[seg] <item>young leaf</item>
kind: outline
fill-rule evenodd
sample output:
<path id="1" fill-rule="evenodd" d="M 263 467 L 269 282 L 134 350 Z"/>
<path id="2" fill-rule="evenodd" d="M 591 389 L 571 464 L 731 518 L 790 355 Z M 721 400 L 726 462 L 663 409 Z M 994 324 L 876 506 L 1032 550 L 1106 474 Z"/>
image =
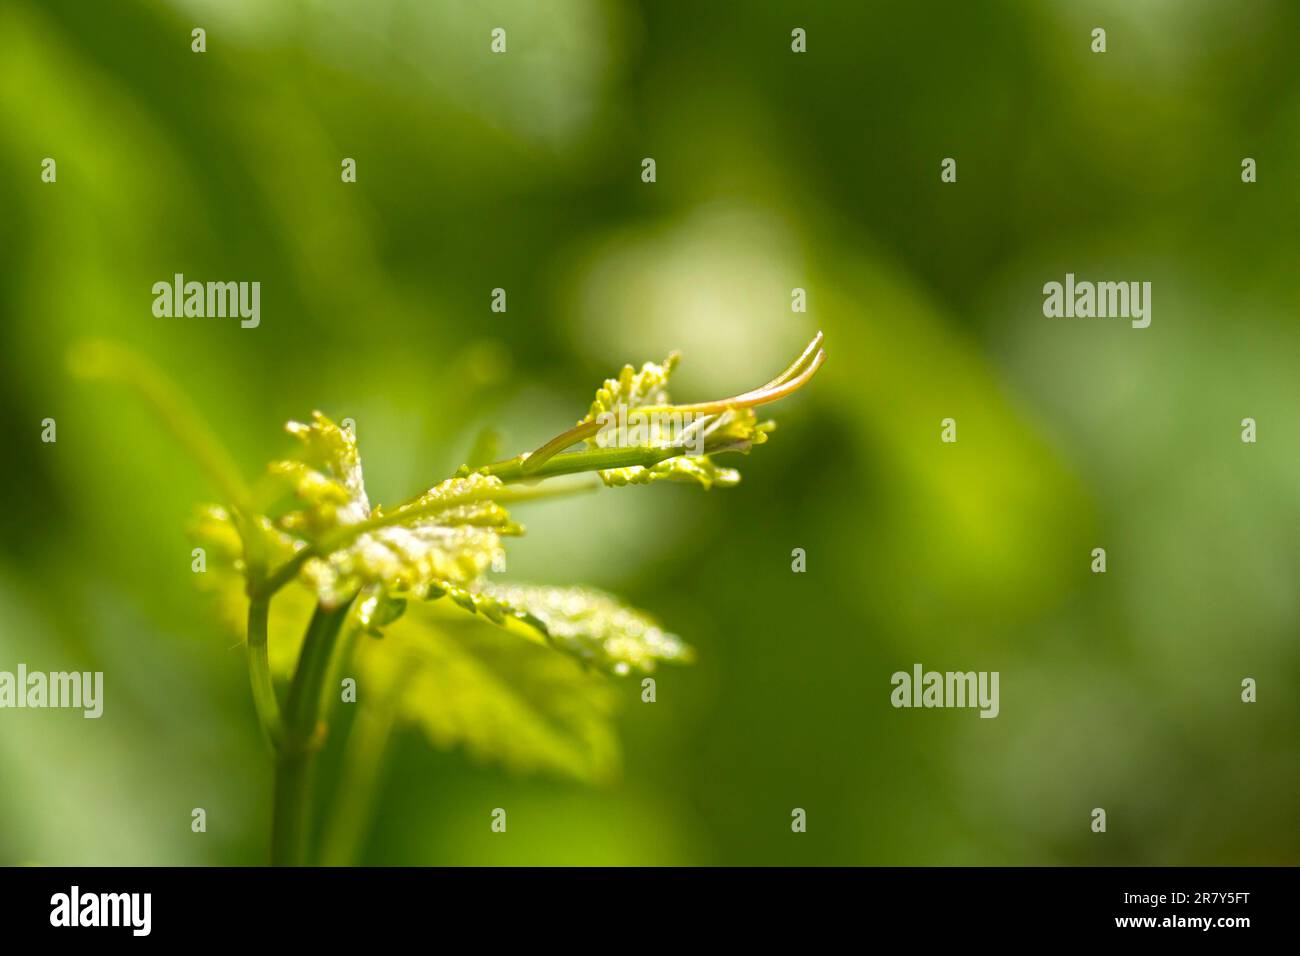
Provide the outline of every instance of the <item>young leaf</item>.
<path id="1" fill-rule="evenodd" d="M 606 470 L 599 473 L 606 485 L 613 487 L 637 484 L 648 484 L 662 480 L 667 480 L 697 484 L 707 490 L 713 487 L 729 488 L 739 484 L 741 476 L 737 470 L 720 466 L 709 456 L 682 456 L 664 461 L 652 466 L 637 466 Z"/>
<path id="2" fill-rule="evenodd" d="M 361 640 L 357 660 L 365 685 L 378 694 L 397 693 L 400 719 L 420 729 L 431 745 L 440 750 L 462 749 L 476 761 L 501 765 L 512 772 L 558 774 L 591 783 L 606 783 L 618 774 L 619 748 L 613 718 L 618 699 L 610 680 L 547 648 L 529 644 L 465 614 L 451 619 L 430 614 L 431 606 L 415 603 L 402 620 L 390 628 L 382 641 Z"/>
<path id="3" fill-rule="evenodd" d="M 589 783 L 608 783 L 619 771 L 619 747 L 613 719 L 619 697 L 611 680 L 542 645 L 526 642 L 481 618 L 461 613 L 439 614 L 432 605 L 383 598 L 389 610 L 374 610 L 371 623 L 386 624 L 382 641 L 359 633 L 346 676 L 355 676 L 364 692 L 358 704 L 365 707 L 378 700 L 396 708 L 399 723 L 418 728 L 436 750 L 464 750 L 471 758 L 516 772 L 553 774 Z M 284 588 L 271 604 L 269 624 L 270 670 L 281 679 L 291 675 L 299 656 L 305 622 L 317 600 L 306 588 L 295 585 Z M 219 618 L 234 634 L 242 634 L 248 604 L 239 577 L 227 569 L 202 576 L 204 588 L 212 592 Z M 361 626 L 361 611 L 371 595 L 365 594 L 357 601 L 357 626 Z M 404 605 L 400 620 L 383 620 Z"/>
<path id="4" fill-rule="evenodd" d="M 281 517 L 275 525 L 319 552 L 304 563 L 300 575 L 326 607 L 336 607 L 373 585 L 387 591 L 421 591 L 433 581 L 448 581 L 462 585 L 477 581 L 501 551 L 501 536 L 521 533 L 504 508 L 491 500 L 463 502 L 469 492 L 488 492 L 501 486 L 500 479 L 476 473 L 447 480 L 391 513 L 371 507 L 365 489 L 360 459 L 353 436 L 317 411 L 311 424 L 291 423 L 287 428 L 302 444 L 301 458 L 273 463 L 271 472 L 289 485 L 301 507 Z M 400 520 L 354 534 L 336 548 L 330 544 L 333 537 L 353 527 L 397 516 Z M 410 520 L 400 521 L 401 512 L 412 511 Z"/>
<path id="5" fill-rule="evenodd" d="M 648 615 L 624 605 L 611 595 L 591 588 L 485 584 L 473 591 L 447 584 L 432 587 L 426 595 L 431 599 L 446 597 L 470 613 L 478 613 L 498 625 L 536 639 L 540 637 L 559 650 L 605 672 L 621 676 L 637 671 L 651 673 L 659 662 L 688 663 L 694 659 L 694 651 L 676 636 L 661 629 Z"/>
<path id="6" fill-rule="evenodd" d="M 667 383 L 680 359 L 680 353 L 672 352 L 661 365 L 646 361 L 638 373 L 630 364 L 624 366 L 617 379 L 608 379 L 598 390 L 587 415 L 579 423 L 595 421 L 603 414 L 617 414 L 620 407 L 629 411 L 649 405 L 664 405 L 668 403 Z"/>
<path id="7" fill-rule="evenodd" d="M 662 480 L 697 484 L 706 489 L 734 487 L 741 481 L 739 470 L 718 466 L 711 456 L 722 451 L 748 452 L 754 445 L 764 443 L 775 426 L 771 421 L 759 422 L 752 408 L 737 401 L 737 405 L 671 406 L 667 384 L 680 356 L 674 352 L 661 364 L 646 362 L 638 372 L 626 364 L 618 379 L 608 379 L 597 393 L 586 417 L 577 424 L 579 429 L 585 424 L 628 422 L 641 431 L 644 447 L 659 449 L 683 448 L 683 453 L 651 464 L 600 470 L 598 474 L 607 486 L 650 484 Z M 606 439 L 605 429 L 583 439 L 589 448 L 601 447 Z M 702 448 L 704 454 L 686 454 L 689 448 Z"/>

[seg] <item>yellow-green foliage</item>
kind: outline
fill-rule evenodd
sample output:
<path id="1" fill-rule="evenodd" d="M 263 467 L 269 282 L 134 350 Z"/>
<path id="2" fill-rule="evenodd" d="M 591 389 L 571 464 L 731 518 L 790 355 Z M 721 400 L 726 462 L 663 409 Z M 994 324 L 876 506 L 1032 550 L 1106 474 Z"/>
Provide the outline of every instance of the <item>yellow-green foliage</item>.
<path id="1" fill-rule="evenodd" d="M 615 698 L 609 677 L 651 673 L 659 663 L 687 663 L 694 650 L 647 615 L 596 589 L 489 582 L 486 574 L 504 552 L 504 539 L 523 533 L 503 503 L 540 495 L 531 489 L 552 474 L 524 467 L 550 462 L 554 475 L 596 470 L 606 485 L 645 484 L 660 480 L 686 481 L 706 488 L 734 486 L 739 473 L 715 464 L 714 453 L 747 450 L 765 441 L 773 425 L 758 422 L 752 407 L 783 396 L 811 377 L 823 357 L 819 337 L 781 377 L 744 396 L 691 406 L 669 406 L 667 383 L 677 356 L 606 381 L 576 432 L 558 435 L 536 454 L 469 468 L 392 509 L 371 506 L 355 436 L 317 411 L 309 423 L 289 422 L 286 430 L 298 441 L 296 455 L 273 462 L 238 504 L 203 508 L 191 529 L 212 555 L 212 573 L 206 576 L 223 615 L 241 630 L 250 619 L 248 595 L 270 606 L 262 659 L 271 674 L 287 679 L 299 661 L 303 623 L 316 609 L 347 609 L 343 646 L 367 698 L 390 718 L 418 727 L 435 747 L 456 749 L 519 770 L 547 770 L 591 781 L 608 779 L 617 768 L 617 743 L 609 721 Z M 661 411 L 673 427 L 647 431 L 643 447 L 597 449 L 584 427 L 605 415 Z M 696 429 L 703 454 L 686 454 L 681 428 Z M 574 443 L 588 450 L 555 457 Z"/>

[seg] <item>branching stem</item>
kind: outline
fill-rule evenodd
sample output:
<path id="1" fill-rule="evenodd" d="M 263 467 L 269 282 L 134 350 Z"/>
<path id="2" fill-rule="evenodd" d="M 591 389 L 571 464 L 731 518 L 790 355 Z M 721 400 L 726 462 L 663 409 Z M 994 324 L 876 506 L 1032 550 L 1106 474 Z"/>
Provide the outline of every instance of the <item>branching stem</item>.
<path id="1" fill-rule="evenodd" d="M 325 687 L 339 633 L 350 607 L 350 602 L 333 609 L 318 605 L 306 632 L 296 671 L 287 697 L 283 719 L 283 732 L 277 752 L 272 833 L 272 864 L 279 866 L 297 866 L 306 864 L 311 830 L 311 772 L 315 754 L 321 743 L 320 718 Z"/>
<path id="2" fill-rule="evenodd" d="M 760 387 L 733 397 L 693 404 L 673 404 L 654 406 L 640 406 L 633 410 L 640 415 L 665 414 L 694 414 L 709 415 L 720 414 L 731 408 L 755 407 L 778 400 L 803 387 L 816 373 L 826 358 L 822 348 L 823 334 L 819 331 L 798 358 L 779 375 Z M 566 449 L 597 434 L 605 425 L 598 419 L 583 421 L 554 437 L 532 452 L 488 466 L 487 473 L 502 476 L 507 473 L 527 477 L 542 477 L 544 464 Z M 572 473 L 573 468 L 556 473 Z"/>

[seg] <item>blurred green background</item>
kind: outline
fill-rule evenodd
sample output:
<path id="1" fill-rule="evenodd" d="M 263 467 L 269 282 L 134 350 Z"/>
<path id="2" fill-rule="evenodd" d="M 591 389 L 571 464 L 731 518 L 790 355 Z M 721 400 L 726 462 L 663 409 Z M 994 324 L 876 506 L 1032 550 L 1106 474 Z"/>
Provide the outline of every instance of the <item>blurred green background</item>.
<path id="1" fill-rule="evenodd" d="M 511 545 L 509 579 L 600 585 L 649 610 L 700 650 L 696 666 L 659 672 L 658 703 L 642 705 L 635 680 L 617 684 L 623 772 L 606 786 L 512 773 L 404 730 L 396 736 L 359 861 L 386 864 L 1274 864 L 1299 862 L 1300 723 L 1297 256 L 1300 252 L 1300 6 L 1292 2 L 721 3 L 189 0 L 174 3 L 2 0 L 0 11 L 0 407 L 7 461 L 0 475 L 0 669 L 104 670 L 105 717 L 62 711 L 0 711 L 0 863 L 257 864 L 265 861 L 271 772 L 252 708 L 242 648 L 195 585 L 186 522 L 216 491 L 128 393 L 70 379 L 64 355 L 83 336 L 115 338 L 147 354 L 181 384 L 250 475 L 287 448 L 281 424 L 317 409 L 356 420 L 372 501 L 395 502 L 447 475 L 489 423 L 519 452 L 577 420 L 605 375 L 679 347 L 678 399 L 718 397 L 767 381 L 821 328 L 830 358 L 811 388 L 772 409 L 781 427 L 731 492 L 656 486 L 518 508 L 530 535 Z M 918 662 L 937 670 L 1000 670 L 1002 715 L 891 709 L 889 676 Z M 1153 323 L 1043 318 L 1041 286 L 1065 275 L 1153 282 Z M 152 284 L 174 275 L 262 282 L 262 324 L 152 316 Z M 489 832 L 492 808 L 509 809 L 508 835 Z M 1091 548 L 1108 549 L 1108 574 L 1089 573 Z M 348 788 L 327 752 L 322 786 Z M 940 419 L 958 420 L 958 444 L 939 443 Z M 489 53 L 491 28 L 507 29 L 508 54 Z M 1108 29 L 1108 53 L 1089 52 L 1092 27 Z M 1108 810 L 1108 833 L 1089 832 L 1091 808 Z M 208 832 L 190 833 L 190 808 L 206 808 Z M 358 183 L 340 183 L 341 158 L 357 159 Z M 1244 416 L 1258 420 L 1258 444 L 1239 441 Z M 944 156 L 958 159 L 958 182 L 939 182 Z M 1259 183 L 1240 182 L 1244 156 L 1258 160 Z M 808 833 L 791 833 L 791 808 L 808 810 Z M 1246 676 L 1259 681 L 1259 703 L 1239 702 Z M 808 53 L 790 53 L 792 28 L 807 29 Z M 807 289 L 808 313 L 791 313 L 791 288 Z M 206 28 L 208 53 L 190 52 L 192 27 Z M 508 313 L 488 310 L 494 287 L 508 290 Z M 39 180 L 45 156 L 58 160 L 57 185 Z M 57 444 L 39 441 L 43 418 L 57 419 Z M 807 573 L 790 572 L 794 547 L 807 549 Z M 657 183 L 640 182 L 645 156 L 657 159 Z"/>

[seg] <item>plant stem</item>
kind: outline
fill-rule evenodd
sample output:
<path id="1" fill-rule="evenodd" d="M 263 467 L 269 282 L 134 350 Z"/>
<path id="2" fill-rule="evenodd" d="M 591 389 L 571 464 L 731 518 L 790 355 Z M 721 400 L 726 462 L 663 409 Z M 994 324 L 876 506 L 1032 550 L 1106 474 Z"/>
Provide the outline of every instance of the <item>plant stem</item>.
<path id="1" fill-rule="evenodd" d="M 277 745 L 282 735 L 282 729 L 278 703 L 270 671 L 268 652 L 268 634 L 269 596 L 251 596 L 248 610 L 247 635 L 248 662 L 250 679 L 255 708 L 262 726 L 271 742 Z"/>
<path id="2" fill-rule="evenodd" d="M 479 471 L 498 477 L 505 483 L 534 480 L 571 474 L 635 466 L 649 467 L 662 461 L 687 454 L 682 446 L 629 446 L 621 447 L 597 448 L 555 455 L 531 471 L 526 468 L 527 459 L 517 458 L 489 466 Z"/>
<path id="3" fill-rule="evenodd" d="M 272 837 L 272 864 L 279 866 L 305 865 L 311 829 L 311 798 L 310 779 L 313 760 L 321 742 L 318 729 L 325 684 L 339 633 L 350 607 L 350 603 L 332 609 L 318 605 L 309 624 L 283 714 L 283 731 L 277 752 Z"/>
<path id="4" fill-rule="evenodd" d="M 480 487 L 454 495 L 447 495 L 418 504 L 407 505 L 354 524 L 341 526 L 321 540 L 314 549 L 310 549 L 312 554 L 327 554 L 344 546 L 362 534 L 385 527 L 404 524 L 416 519 L 438 514 L 466 504 L 484 501 L 503 502 L 519 502 L 565 496 L 572 494 L 593 491 L 601 487 L 598 481 L 546 486 L 514 488 Z M 291 561 L 297 562 L 302 558 L 303 552 L 298 552 Z M 490 474 L 486 469 L 480 469 L 480 473 Z M 534 479 L 546 476 L 529 476 Z M 279 579 L 279 571 L 273 577 Z"/>
<path id="5" fill-rule="evenodd" d="M 319 861 L 322 866 L 348 866 L 355 863 L 357 855 L 372 824 L 375 798 L 383 777 L 391 738 L 396 723 L 401 697 L 411 672 L 409 668 L 398 673 L 392 685 L 380 688 L 380 692 L 362 703 L 351 727 L 343 757 L 341 774 L 349 783 L 336 792 L 322 838 Z"/>
<path id="6" fill-rule="evenodd" d="M 301 866 L 306 864 L 306 849 L 310 819 L 308 810 L 310 803 L 310 761 L 305 753 L 291 754 L 278 754 L 275 766 L 271 853 L 271 861 L 273 866 Z"/>
<path id="7" fill-rule="evenodd" d="M 816 373 L 826 358 L 822 348 L 823 334 L 819 331 L 801 354 L 780 374 L 759 388 L 728 398 L 692 404 L 645 405 L 633 409 L 639 415 L 664 414 L 687 414 L 716 415 L 733 408 L 748 408 L 770 403 L 786 396 L 803 387 Z M 598 418 L 581 421 L 571 428 L 554 437 L 532 452 L 489 466 L 487 473 L 501 475 L 507 465 L 522 478 L 544 476 L 543 465 L 568 447 L 592 437 L 602 430 L 605 424 Z"/>
<path id="8" fill-rule="evenodd" d="M 524 473 L 534 472 L 550 458 L 577 443 L 595 435 L 604 428 L 604 423 L 598 419 L 580 422 L 572 428 L 556 436 L 534 451 L 524 456 L 516 456 L 516 460 L 522 459 Z"/>

